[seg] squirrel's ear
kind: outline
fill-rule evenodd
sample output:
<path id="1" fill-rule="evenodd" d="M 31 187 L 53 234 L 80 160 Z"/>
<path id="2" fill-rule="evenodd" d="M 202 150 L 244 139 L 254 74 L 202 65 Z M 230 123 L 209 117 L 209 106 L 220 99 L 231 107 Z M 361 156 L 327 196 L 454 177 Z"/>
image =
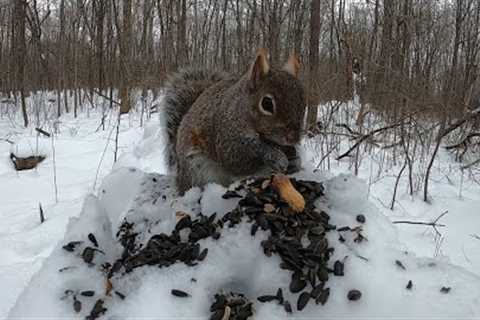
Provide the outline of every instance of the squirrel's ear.
<path id="1" fill-rule="evenodd" d="M 259 82 L 262 78 L 268 74 L 270 67 L 268 63 L 267 56 L 267 51 L 263 48 L 258 50 L 255 61 L 251 67 L 250 72 L 250 79 L 252 87 L 252 88 L 256 88 Z"/>
<path id="2" fill-rule="evenodd" d="M 298 56 L 296 53 L 292 53 L 288 59 L 286 63 L 283 68 L 283 70 L 289 73 L 293 76 L 297 78 L 300 70 L 300 61 Z"/>

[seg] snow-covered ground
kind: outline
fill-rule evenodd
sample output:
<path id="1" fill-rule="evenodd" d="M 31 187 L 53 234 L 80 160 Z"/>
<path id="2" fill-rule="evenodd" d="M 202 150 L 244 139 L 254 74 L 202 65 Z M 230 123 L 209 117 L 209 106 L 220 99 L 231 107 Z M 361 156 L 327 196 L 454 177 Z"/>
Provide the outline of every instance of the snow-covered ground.
<path id="1" fill-rule="evenodd" d="M 331 172 L 311 173 L 318 160 L 316 152 L 306 147 L 305 154 L 306 176 L 328 179 L 331 216 L 335 216 L 339 224 L 348 223 L 362 208 L 368 219 L 367 237 L 372 239 L 361 253 L 371 257 L 380 257 L 368 265 L 351 258 L 351 272 L 346 272 L 346 277 L 331 282 L 332 290 L 331 304 L 321 309 L 323 314 L 333 316 L 435 315 L 480 316 L 480 213 L 480 185 L 467 176 L 461 177 L 458 165 L 442 150 L 433 170 L 430 193 L 433 199 L 432 204 L 423 203 L 419 195 L 412 197 L 407 194 L 406 179 L 401 180 L 395 211 L 388 210 L 396 175 L 400 167 L 392 167 L 378 178 L 375 159 L 365 158 L 359 171 L 362 182 L 350 176 L 347 184 L 339 174 L 349 172 L 347 162 L 332 162 Z M 99 228 L 105 224 L 115 230 L 117 220 L 100 221 L 103 210 L 119 214 L 130 206 L 129 200 L 137 194 L 139 181 L 144 178 L 140 170 L 147 172 L 166 173 L 162 157 L 164 145 L 156 116 L 141 129 L 135 115 L 123 118 L 119 136 L 120 156 L 118 163 L 113 164 L 114 117 L 108 119 L 106 129 L 97 131 L 101 116 L 93 113 L 88 117 L 82 114 L 76 119 L 68 115 L 61 118 L 59 132 L 54 138 L 55 166 L 51 139 L 39 138 L 39 151 L 47 154 L 47 159 L 35 170 L 20 172 L 14 170 L 9 158 L 12 145 L 0 139 L 0 220 L 0 282 L 5 289 L 0 296 L 0 318 L 6 317 L 23 290 L 28 287 L 12 312 L 12 316 L 40 315 L 40 309 L 45 315 L 72 316 L 72 310 L 62 305 L 53 292 L 66 287 L 65 283 L 51 277 L 53 269 L 57 272 L 59 264 L 68 264 L 72 259 L 61 250 L 67 225 L 69 230 L 65 240 L 72 240 L 86 232 L 85 226 Z M 208 261 L 205 265 L 194 271 L 178 265 L 167 273 L 155 274 L 145 271 L 142 285 L 128 288 L 129 299 L 118 304 L 117 315 L 145 316 L 204 315 L 208 297 L 216 285 L 232 276 L 226 270 L 229 265 L 232 272 L 250 268 L 234 267 L 224 249 L 218 248 L 208 253 L 226 260 L 227 266 L 223 269 L 218 267 L 218 260 Z M 262 286 L 269 284 L 277 289 L 282 279 L 270 270 L 278 270 L 278 262 L 269 261 L 255 250 L 257 240 L 237 249 L 245 264 L 257 263 L 261 271 L 268 267 L 268 271 L 258 273 L 259 286 L 251 285 L 252 294 L 257 294 Z M 37 148 L 37 133 L 32 129 L 20 129 L 7 119 L 0 119 L 0 137 L 17 142 L 23 151 Z M 109 176 L 111 193 L 120 192 L 114 185 L 120 185 L 124 193 L 112 200 L 97 194 L 103 179 L 113 168 L 134 167 L 140 169 L 137 176 Z M 169 291 L 173 286 L 194 292 L 208 291 L 185 313 L 174 313 L 186 306 L 186 301 L 170 298 Z M 447 226 L 440 229 L 440 238 L 431 227 L 401 224 L 391 225 L 388 220 L 432 221 L 445 211 L 449 211 L 439 221 Z M 366 296 L 361 305 L 345 305 L 345 289 L 360 286 Z M 82 271 L 72 274 L 73 282 L 88 281 L 85 286 L 99 290 L 103 283 L 90 272 L 91 280 L 84 279 Z M 284 317 L 281 308 L 267 304 L 258 309 L 259 319 L 267 319 L 266 314 Z M 183 280 L 196 276 L 212 281 L 211 287 L 186 285 Z M 400 256 L 409 273 L 402 273 L 389 264 Z M 388 305 L 390 295 L 384 291 L 391 286 L 400 300 Z M 403 290 L 409 279 L 414 281 L 417 296 Z M 235 243 L 242 235 L 242 228 L 228 236 L 226 240 Z M 444 285 L 454 288 L 450 295 L 440 295 L 437 290 Z M 39 203 L 41 203 L 47 220 L 41 225 L 39 219 Z M 318 309 L 312 305 L 306 311 L 305 316 L 313 316 Z M 222 192 L 212 187 L 208 194 L 212 199 Z M 58 203 L 55 196 L 54 166 L 56 170 Z M 149 305 L 143 314 L 136 313 L 142 304 Z M 70 218 L 79 216 L 83 205 L 84 210 L 79 220 L 69 223 Z M 155 303 L 144 297 L 150 295 L 162 303 Z M 43 298 L 36 296 L 48 285 Z M 165 303 L 174 307 L 169 311 L 163 309 Z M 437 263 L 435 268 L 428 267 L 433 260 Z M 110 243 L 108 237 L 98 242 Z M 218 276 L 218 280 L 211 279 L 211 274 Z M 338 256 L 347 254 L 339 251 Z"/>

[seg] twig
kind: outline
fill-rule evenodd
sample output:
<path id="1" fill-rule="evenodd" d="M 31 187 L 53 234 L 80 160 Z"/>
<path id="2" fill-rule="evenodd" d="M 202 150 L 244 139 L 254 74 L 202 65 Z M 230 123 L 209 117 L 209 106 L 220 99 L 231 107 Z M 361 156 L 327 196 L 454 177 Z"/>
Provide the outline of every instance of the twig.
<path id="1" fill-rule="evenodd" d="M 480 158 L 468 164 L 461 167 L 462 170 L 467 169 L 479 163 L 480 163 Z"/>
<path id="2" fill-rule="evenodd" d="M 107 150 L 110 142 L 111 136 L 116 126 L 112 126 L 112 128 L 109 133 L 107 140 L 107 142 L 102 153 L 99 163 L 97 167 L 95 178 L 93 186 L 93 190 L 95 190 L 98 178 L 100 171 L 101 166 Z"/>
<path id="3" fill-rule="evenodd" d="M 438 222 L 442 217 L 448 213 L 448 210 L 447 210 L 437 217 L 434 221 L 430 222 L 425 222 L 409 221 L 405 220 L 399 221 L 393 221 L 393 224 L 404 224 L 419 225 L 423 225 L 430 226 L 433 228 L 437 235 L 441 235 L 442 234 L 438 231 L 437 227 L 443 227 L 447 226 L 443 224 L 439 224 Z"/>
<path id="4" fill-rule="evenodd" d="M 360 137 L 357 142 L 344 153 L 338 157 L 337 156 L 337 160 L 340 160 L 350 155 L 350 153 L 358 147 L 360 146 L 360 144 L 369 138 L 378 133 L 384 131 L 394 128 L 403 124 L 403 119 L 402 121 L 391 125 L 376 129 Z"/>
<path id="5" fill-rule="evenodd" d="M 36 131 L 41 134 L 47 137 L 50 137 L 51 135 L 51 134 L 47 132 L 42 129 L 37 127 L 38 128 L 35 128 Z"/>
<path id="6" fill-rule="evenodd" d="M 121 105 L 121 103 L 113 99 L 94 89 L 93 88 L 93 92 L 102 97 L 115 104 L 119 106 Z"/>
<path id="7" fill-rule="evenodd" d="M 53 177 L 54 181 L 55 197 L 55 202 L 58 203 L 58 190 L 57 179 L 56 160 L 56 156 L 54 139 L 54 135 L 51 135 L 52 152 L 53 166 Z"/>
<path id="8" fill-rule="evenodd" d="M 420 222 L 414 221 L 400 220 L 398 221 L 393 221 L 394 224 L 404 224 L 421 225 L 432 226 L 445 227 L 446 225 L 441 224 L 437 224 L 433 222 Z"/>
<path id="9" fill-rule="evenodd" d="M 480 236 L 479 236 L 475 234 L 471 234 L 470 236 L 475 239 L 480 240 Z"/>

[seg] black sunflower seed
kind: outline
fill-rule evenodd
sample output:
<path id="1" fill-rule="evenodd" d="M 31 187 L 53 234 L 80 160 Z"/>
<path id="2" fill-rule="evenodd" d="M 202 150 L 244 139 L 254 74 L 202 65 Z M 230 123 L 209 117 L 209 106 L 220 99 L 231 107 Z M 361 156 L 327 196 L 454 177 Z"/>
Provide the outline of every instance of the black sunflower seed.
<path id="1" fill-rule="evenodd" d="M 253 236 L 255 236 L 258 229 L 258 225 L 259 224 L 253 223 L 251 227 L 251 232 L 249 233 Z"/>
<path id="2" fill-rule="evenodd" d="M 72 252 L 75 250 L 75 247 L 83 243 L 83 241 L 71 241 L 62 247 L 63 249 L 67 251 Z"/>
<path id="3" fill-rule="evenodd" d="M 319 297 L 323 290 L 324 284 L 322 283 L 313 288 L 313 289 L 310 294 L 313 299 L 317 299 Z"/>
<path id="4" fill-rule="evenodd" d="M 292 275 L 292 277 L 289 288 L 292 293 L 297 293 L 301 291 L 306 287 L 307 283 L 303 278 L 302 280 L 302 276 L 300 272 L 294 272 Z"/>
<path id="5" fill-rule="evenodd" d="M 317 296 L 316 300 L 315 300 L 317 304 L 320 303 L 323 305 L 326 303 L 329 297 L 330 293 L 330 288 L 325 288 L 327 289 L 322 290 L 318 297 Z"/>
<path id="6" fill-rule="evenodd" d="M 223 199 L 238 198 L 242 198 L 242 197 L 238 192 L 230 190 L 229 190 L 224 194 L 222 196 Z"/>
<path id="7" fill-rule="evenodd" d="M 122 300 L 124 300 L 126 297 L 123 293 L 116 291 L 113 292 Z"/>
<path id="8" fill-rule="evenodd" d="M 281 288 L 280 287 L 277 291 L 276 295 L 277 301 L 278 299 L 279 304 L 283 304 L 284 301 L 283 292 Z"/>
<path id="9" fill-rule="evenodd" d="M 361 293 L 359 290 L 353 289 L 349 291 L 347 295 L 348 300 L 352 301 L 356 301 L 360 299 L 362 294 Z"/>
<path id="10" fill-rule="evenodd" d="M 98 247 L 99 246 L 95 236 L 93 235 L 95 234 L 89 233 L 88 236 L 88 238 L 92 243 L 95 247 Z"/>
<path id="11" fill-rule="evenodd" d="M 171 294 L 175 296 L 185 298 L 183 297 L 187 297 L 191 296 L 187 293 L 183 291 L 176 289 L 172 289 L 171 292 Z"/>
<path id="12" fill-rule="evenodd" d="M 412 280 L 409 280 L 407 284 L 406 289 L 411 290 L 413 286 Z"/>
<path id="13" fill-rule="evenodd" d="M 199 254 L 197 259 L 200 261 L 203 261 L 207 255 L 208 253 L 208 248 L 204 248 L 206 249 L 203 249 L 201 253 Z"/>
<path id="14" fill-rule="evenodd" d="M 317 276 L 319 281 L 324 282 L 328 281 L 329 278 L 328 271 L 326 268 L 322 267 L 318 269 Z"/>
<path id="15" fill-rule="evenodd" d="M 310 293 L 306 292 L 302 292 L 304 293 L 301 293 L 298 299 L 297 304 L 297 310 L 300 311 L 304 309 L 308 302 L 310 298 Z"/>
<path id="16" fill-rule="evenodd" d="M 364 215 L 362 214 L 360 214 L 356 216 L 356 221 L 363 224 L 364 223 L 366 222 L 366 219 Z"/>
<path id="17" fill-rule="evenodd" d="M 334 264 L 333 274 L 336 276 L 344 276 L 344 265 L 341 261 L 337 260 Z"/>
<path id="18" fill-rule="evenodd" d="M 404 270 L 406 270 L 406 268 L 401 261 L 397 260 L 396 259 L 395 263 L 397 266 Z"/>
<path id="19" fill-rule="evenodd" d="M 83 252 L 82 255 L 83 261 L 89 264 L 92 263 L 93 260 L 95 255 L 95 249 L 90 247 L 86 247 Z"/>
<path id="20" fill-rule="evenodd" d="M 271 302 L 272 301 L 277 300 L 277 296 L 271 295 L 265 295 L 257 297 L 257 300 L 263 303 L 267 302 Z"/>
<path id="21" fill-rule="evenodd" d="M 102 299 L 98 299 L 92 309 L 90 313 L 86 318 L 86 320 L 93 320 L 97 318 L 101 315 L 105 313 L 107 310 L 107 309 L 103 307 L 104 302 Z"/>
<path id="22" fill-rule="evenodd" d="M 175 230 L 178 231 L 182 230 L 182 229 L 190 227 L 192 224 L 192 222 L 190 216 L 186 215 L 187 216 L 182 217 L 177 223 L 175 227 Z"/>
<path id="23" fill-rule="evenodd" d="M 82 304 L 81 301 L 76 299 L 76 297 L 74 297 L 73 307 L 75 312 L 79 313 L 80 312 L 82 308 Z"/>
<path id="24" fill-rule="evenodd" d="M 289 301 L 285 301 L 283 305 L 284 305 L 284 308 L 287 313 L 292 313 L 292 309 L 291 305 Z"/>
<path id="25" fill-rule="evenodd" d="M 87 291 L 82 291 L 80 294 L 83 296 L 90 297 L 95 295 L 95 291 L 91 290 L 85 290 Z"/>
<path id="26" fill-rule="evenodd" d="M 444 293 L 445 294 L 449 293 L 451 291 L 451 287 L 447 287 L 443 286 L 440 290 L 440 292 Z"/>

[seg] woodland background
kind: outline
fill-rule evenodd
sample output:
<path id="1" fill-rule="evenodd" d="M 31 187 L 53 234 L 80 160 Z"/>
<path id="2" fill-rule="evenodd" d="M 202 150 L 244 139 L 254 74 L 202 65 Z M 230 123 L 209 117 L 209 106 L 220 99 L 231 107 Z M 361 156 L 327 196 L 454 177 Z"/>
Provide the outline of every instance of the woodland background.
<path id="1" fill-rule="evenodd" d="M 15 103 L 25 111 L 24 97 L 37 90 L 57 90 L 58 114 L 77 110 L 84 95 L 100 94 L 113 96 L 112 89 L 118 89 L 123 112 L 127 112 L 131 104 L 128 97 L 130 88 L 150 89 L 160 87 L 167 74 L 181 67 L 190 65 L 244 73 L 258 47 L 268 47 L 273 64 L 282 63 L 292 50 L 300 54 L 304 65 L 304 77 L 310 89 L 311 105 L 333 100 L 347 101 L 353 97 L 354 86 L 362 101 L 398 117 L 405 110 L 419 109 L 437 114 L 464 111 L 475 101 L 479 56 L 480 2 L 472 0 L 438 1 L 428 0 L 291 0 L 287 1 L 269 0 L 66 0 L 52 1 L 30 0 L 2 0 L 0 4 L 0 92 L 19 100 Z M 66 95 L 74 95 L 74 105 L 68 105 Z M 353 73 L 360 75 L 354 84 Z M 25 125 L 29 116 L 24 112 Z M 359 114 L 360 123 L 365 111 Z"/>

